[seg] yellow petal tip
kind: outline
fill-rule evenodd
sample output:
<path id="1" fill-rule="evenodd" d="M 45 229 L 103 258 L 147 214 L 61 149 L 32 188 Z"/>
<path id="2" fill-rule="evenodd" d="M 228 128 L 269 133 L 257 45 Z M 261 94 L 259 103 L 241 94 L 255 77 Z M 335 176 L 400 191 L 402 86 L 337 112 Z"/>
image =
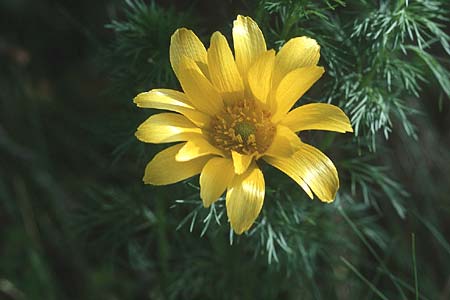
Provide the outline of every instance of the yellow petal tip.
<path id="1" fill-rule="evenodd" d="M 203 207 L 205 208 L 209 208 L 211 205 L 211 203 L 207 203 L 204 201 L 202 201 Z"/>
<path id="2" fill-rule="evenodd" d="M 175 30 L 175 31 L 172 35 L 172 37 L 176 35 L 176 34 L 180 34 L 182 32 L 187 32 L 192 31 L 184 27 L 182 27 Z"/>
<path id="3" fill-rule="evenodd" d="M 148 176 L 144 176 L 142 179 L 143 183 L 145 184 L 152 185 L 156 185 L 151 178 L 148 178 Z"/>
<path id="4" fill-rule="evenodd" d="M 334 201 L 336 197 L 337 191 L 339 187 L 338 185 L 336 188 L 336 189 L 332 195 L 323 195 L 321 199 L 319 196 L 319 200 L 325 203 L 330 203 L 334 202 Z"/>
<path id="5" fill-rule="evenodd" d="M 136 105 L 136 106 L 141 107 L 140 103 L 141 97 L 142 99 L 143 94 L 146 94 L 146 92 L 141 92 L 143 93 L 140 93 L 136 96 L 133 98 L 133 103 L 137 104 Z"/>
<path id="6" fill-rule="evenodd" d="M 238 230 L 232 227 L 233 230 L 235 234 L 240 235 L 241 235 L 247 230 L 242 229 Z"/>
<path id="7" fill-rule="evenodd" d="M 326 203 L 330 203 L 334 202 L 334 199 L 329 200 L 321 199 L 322 202 Z"/>

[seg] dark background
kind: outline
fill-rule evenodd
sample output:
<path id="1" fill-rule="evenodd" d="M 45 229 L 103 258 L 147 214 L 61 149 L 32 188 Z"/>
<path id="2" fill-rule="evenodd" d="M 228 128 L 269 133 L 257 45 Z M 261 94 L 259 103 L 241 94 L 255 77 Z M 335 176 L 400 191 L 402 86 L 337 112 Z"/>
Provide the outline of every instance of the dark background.
<path id="1" fill-rule="evenodd" d="M 296 296 L 308 282 L 299 283 L 281 267 L 273 269 L 265 263 L 264 257 L 252 263 L 253 252 L 240 243 L 230 247 L 227 234 L 203 239 L 185 229 L 174 231 L 184 214 L 171 209 L 172 201 L 194 191 L 189 186 L 156 188 L 143 186 L 141 179 L 145 164 L 161 147 L 142 145 L 134 139 L 134 130 L 149 114 L 134 107 L 132 97 L 138 92 L 159 86 L 161 82 L 175 84 L 167 58 L 170 35 L 179 26 L 191 26 L 207 37 L 215 29 L 228 30 L 237 13 L 251 14 L 255 4 L 242 1 L 158 1 L 160 7 L 183 15 L 158 32 L 152 41 L 142 41 L 154 49 L 162 70 L 155 72 L 151 61 L 145 77 L 123 78 L 122 68 L 130 68 L 131 63 L 113 51 L 120 44 L 111 28 L 104 27 L 114 19 L 126 19 L 123 1 L 63 1 L 1 0 L 0 5 L 0 287 L 0 299 L 126 299 L 207 298 L 217 293 L 226 299 L 255 299 L 258 289 L 264 290 L 274 285 L 274 295 L 265 294 L 268 299 L 301 299 Z M 418 131 L 418 140 L 412 140 L 400 130 L 394 130 L 376 159 L 389 167 L 388 174 L 398 179 L 409 195 L 406 199 L 407 217 L 401 220 L 390 210 L 377 215 L 375 222 L 393 246 L 381 256 L 391 271 L 412 285 L 412 271 L 404 268 L 405 264 L 411 266 L 411 233 L 415 233 L 415 249 L 419 268 L 420 286 L 431 299 L 450 299 L 450 248 L 448 243 L 450 196 L 450 104 L 430 77 L 430 84 L 424 84 L 420 100 L 411 107 L 422 111 L 413 119 Z M 320 260 L 315 267 L 318 272 L 334 272 L 335 282 L 328 283 L 335 292 L 327 299 L 359 299 L 350 291 L 367 289 L 365 284 L 351 273 L 321 267 Z M 378 263 L 361 263 L 361 272 L 382 291 L 395 290 L 391 283 L 373 275 Z M 203 263 L 209 275 L 187 270 Z M 361 261 L 375 261 L 371 253 L 362 251 Z M 442 51 L 436 48 L 433 53 L 442 56 Z M 378 299 L 371 293 L 366 299 Z M 152 77 L 156 72 L 165 78 Z M 360 243 L 355 243 L 355 247 L 366 248 Z M 227 291 L 235 297 L 225 297 Z"/>

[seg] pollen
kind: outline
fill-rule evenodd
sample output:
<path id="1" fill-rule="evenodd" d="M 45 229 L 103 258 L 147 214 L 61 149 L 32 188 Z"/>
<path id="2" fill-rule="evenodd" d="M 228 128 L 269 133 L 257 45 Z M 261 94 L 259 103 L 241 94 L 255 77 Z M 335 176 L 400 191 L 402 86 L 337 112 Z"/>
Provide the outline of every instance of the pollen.
<path id="1" fill-rule="evenodd" d="M 232 150 L 242 154 L 250 155 L 253 154 L 262 154 L 269 148 L 273 140 L 275 133 L 275 127 L 270 120 L 271 115 L 269 111 L 263 109 L 256 101 L 245 99 L 239 102 L 225 106 L 221 112 L 211 118 L 210 129 L 210 134 L 211 142 L 217 147 L 227 152 Z"/>

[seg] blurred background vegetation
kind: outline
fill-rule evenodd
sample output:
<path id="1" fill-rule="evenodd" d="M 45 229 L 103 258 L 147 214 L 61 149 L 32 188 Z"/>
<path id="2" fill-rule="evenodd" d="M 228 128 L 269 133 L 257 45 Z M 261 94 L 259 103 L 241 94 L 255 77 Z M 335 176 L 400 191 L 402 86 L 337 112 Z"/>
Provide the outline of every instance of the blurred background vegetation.
<path id="1" fill-rule="evenodd" d="M 446 0 L 316 1 L 294 0 L 158 1 L 78 0 L 0 0 L 0 299 L 380 299 L 450 299 L 450 153 L 449 4 Z M 337 164 L 342 185 L 335 202 L 330 205 L 308 200 L 303 191 L 284 175 L 263 164 L 268 189 L 262 214 L 250 232 L 238 237 L 230 234 L 222 200 L 208 210 L 201 207 L 197 179 L 166 187 L 144 186 L 141 181 L 145 165 L 162 146 L 141 144 L 134 137 L 135 128 L 153 112 L 135 108 L 132 98 L 139 92 L 159 87 L 179 88 L 168 62 L 169 37 L 178 27 L 190 27 L 207 43 L 211 33 L 219 29 L 230 38 L 231 25 L 237 14 L 251 15 L 260 24 L 270 48 L 278 49 L 289 38 L 305 34 L 317 39 L 321 47 L 321 63 L 328 72 L 301 101 L 323 101 L 339 105 L 350 115 L 356 136 L 314 132 L 302 133 L 302 138 L 323 150 Z"/>

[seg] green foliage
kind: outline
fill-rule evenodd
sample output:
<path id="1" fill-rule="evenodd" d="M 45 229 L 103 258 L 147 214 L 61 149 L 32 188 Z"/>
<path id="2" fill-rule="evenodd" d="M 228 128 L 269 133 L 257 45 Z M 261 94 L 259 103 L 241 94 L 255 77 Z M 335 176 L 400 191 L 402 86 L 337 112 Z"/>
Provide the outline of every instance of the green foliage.
<path id="1" fill-rule="evenodd" d="M 334 102 L 344 107 L 349 114 L 357 136 L 361 145 L 367 145 L 373 152 L 377 147 L 376 134 L 381 131 L 386 139 L 392 131 L 395 123 L 399 123 L 408 134 L 415 137 L 415 128 L 409 117 L 417 112 L 411 109 L 410 103 L 420 98 L 421 84 L 431 78 L 424 76 L 431 71 L 445 94 L 449 96 L 449 72 L 442 66 L 442 62 L 427 52 L 434 44 L 439 43 L 446 54 L 450 53 L 449 42 L 450 38 L 443 29 L 448 21 L 448 11 L 443 1 L 415 1 L 411 3 L 403 0 L 393 1 L 370 2 L 348 1 L 344 2 L 316 1 L 312 2 L 294 1 L 262 2 L 266 10 L 276 18 L 274 30 L 277 44 L 281 44 L 292 36 L 305 35 L 314 37 L 322 47 L 323 62 L 327 67 L 327 73 L 333 78 L 327 82 L 326 98 L 328 102 Z"/>
<path id="2" fill-rule="evenodd" d="M 364 157 L 357 157 L 347 160 L 341 161 L 341 169 L 350 175 L 350 182 L 351 198 L 361 199 L 366 204 L 371 206 L 381 213 L 380 203 L 387 198 L 391 203 L 393 207 L 401 218 L 405 218 L 405 208 L 402 200 L 409 196 L 401 184 L 389 177 L 389 169 L 384 166 L 378 166 L 371 163 L 370 156 L 369 154 Z"/>
<path id="3" fill-rule="evenodd" d="M 192 25 L 192 19 L 188 12 L 177 12 L 173 9 L 164 9 L 152 2 L 148 5 L 142 1 L 135 1 L 127 0 L 124 9 L 125 17 L 121 20 L 114 20 L 105 27 L 115 32 L 116 37 L 102 55 L 102 62 L 107 63 L 104 67 L 112 82 L 111 87 L 111 92 L 116 92 L 129 97 L 135 95 L 137 91 L 144 91 L 154 84 L 158 85 L 174 86 L 175 82 L 168 55 L 168 47 L 172 33 L 178 28 Z"/>
<path id="4" fill-rule="evenodd" d="M 393 126 L 391 119 L 395 117 L 402 123 L 408 134 L 414 135 L 414 128 L 407 116 L 415 111 L 409 111 L 406 99 L 414 97 L 420 98 L 420 82 L 425 81 L 424 73 L 414 54 L 421 58 L 430 56 L 426 51 L 434 42 L 440 42 L 445 51 L 449 53 L 448 41 L 450 37 L 441 30 L 443 24 L 447 19 L 443 4 L 437 1 L 417 1 L 410 3 L 403 1 L 387 1 L 380 3 L 379 7 L 367 7 L 371 10 L 362 13 L 366 18 L 355 20 L 350 37 L 368 51 L 358 60 L 357 68 L 360 72 L 360 85 L 350 92 L 350 101 L 346 104 L 352 116 L 352 121 L 355 126 L 355 132 L 363 136 L 369 134 L 373 135 L 381 129 L 386 137 L 387 137 Z M 443 71 L 437 78 L 448 77 L 448 72 L 437 63 L 433 65 L 427 63 L 434 74 Z M 447 93 L 449 86 L 445 81 L 438 79 L 443 89 Z M 372 139 L 372 149 L 376 142 Z"/>

